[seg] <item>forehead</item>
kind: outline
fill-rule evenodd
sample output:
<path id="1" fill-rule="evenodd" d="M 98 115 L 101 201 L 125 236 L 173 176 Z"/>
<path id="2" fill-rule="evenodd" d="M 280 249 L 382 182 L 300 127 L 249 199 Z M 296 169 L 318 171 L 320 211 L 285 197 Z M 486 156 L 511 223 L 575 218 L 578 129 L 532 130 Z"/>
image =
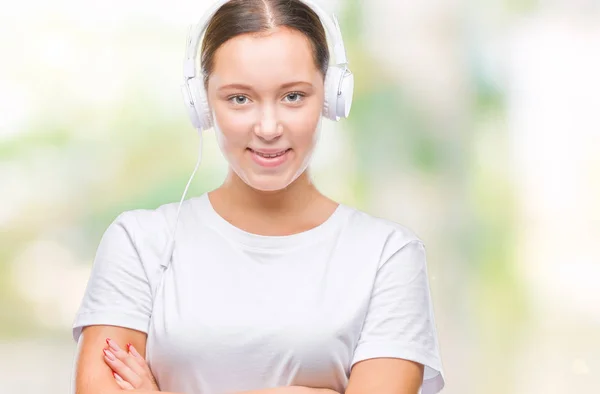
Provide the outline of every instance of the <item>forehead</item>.
<path id="1" fill-rule="evenodd" d="M 230 83 L 242 83 L 264 88 L 275 87 L 291 80 L 303 79 L 311 82 L 320 76 L 319 71 L 315 63 L 312 46 L 308 38 L 302 32 L 284 27 L 278 27 L 267 33 L 261 34 L 245 34 L 237 36 L 226 42 L 216 51 L 213 66 L 211 77 L 218 85 Z"/>

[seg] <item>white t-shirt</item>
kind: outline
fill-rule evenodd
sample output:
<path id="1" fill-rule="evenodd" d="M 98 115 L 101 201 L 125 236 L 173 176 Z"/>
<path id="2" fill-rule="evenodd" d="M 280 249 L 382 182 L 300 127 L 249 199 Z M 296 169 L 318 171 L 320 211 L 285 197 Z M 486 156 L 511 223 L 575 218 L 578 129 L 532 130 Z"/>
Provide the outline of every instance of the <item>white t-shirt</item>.
<path id="1" fill-rule="evenodd" d="M 159 266 L 176 214 L 178 203 L 166 204 L 154 210 L 132 210 L 120 214 L 106 231 L 100 243 L 82 303 L 73 324 L 73 337 L 77 341 L 83 327 L 89 325 L 113 325 L 131 328 L 148 333 L 146 357 L 161 390 L 191 394 L 221 394 L 289 385 L 328 388 L 344 393 L 352 365 L 362 360 L 381 357 L 403 358 L 425 364 L 422 394 L 438 393 L 444 385 L 444 380 L 428 280 L 424 245 L 411 231 L 395 223 L 374 217 L 342 204 L 321 226 L 291 236 L 262 236 L 245 232 L 229 223 L 215 211 L 206 194 L 183 201 L 173 256 L 166 269 Z"/>

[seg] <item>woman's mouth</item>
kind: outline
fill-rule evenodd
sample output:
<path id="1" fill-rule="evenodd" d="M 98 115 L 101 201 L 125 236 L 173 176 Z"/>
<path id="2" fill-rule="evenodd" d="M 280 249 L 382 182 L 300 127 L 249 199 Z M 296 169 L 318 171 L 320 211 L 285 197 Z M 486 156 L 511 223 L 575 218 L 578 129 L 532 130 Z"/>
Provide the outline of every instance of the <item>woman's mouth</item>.
<path id="1" fill-rule="evenodd" d="M 292 148 L 276 151 L 272 151 L 254 150 L 248 147 L 248 149 L 252 156 L 252 159 L 258 164 L 264 167 L 270 167 L 270 168 L 279 166 L 284 163 L 287 159 Z"/>

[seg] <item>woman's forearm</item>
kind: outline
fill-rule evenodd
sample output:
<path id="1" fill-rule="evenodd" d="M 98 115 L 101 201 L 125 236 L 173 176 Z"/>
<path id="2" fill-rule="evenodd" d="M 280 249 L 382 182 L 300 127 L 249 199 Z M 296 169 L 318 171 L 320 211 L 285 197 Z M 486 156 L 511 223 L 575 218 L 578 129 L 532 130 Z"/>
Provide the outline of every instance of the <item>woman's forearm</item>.
<path id="1" fill-rule="evenodd" d="M 229 393 L 232 394 L 343 394 L 330 389 L 312 388 L 301 386 L 284 386 L 280 387 L 257 390 Z M 126 390 L 118 389 L 110 389 L 106 390 L 102 390 L 99 394 L 122 394 Z M 158 391 L 140 391 L 136 390 L 135 394 L 156 394 Z M 159 391 L 163 394 L 190 394 L 192 393 L 171 392 Z"/>
<path id="2" fill-rule="evenodd" d="M 149 391 L 133 390 L 130 392 L 133 392 L 137 394 L 155 394 L 159 393 L 164 394 L 186 394 L 184 393 L 176 392 L 155 391 Z M 129 390 L 117 389 L 118 390 L 112 389 L 110 391 L 106 391 L 96 392 L 94 393 L 103 394 L 123 394 L 129 392 Z"/>
<path id="3" fill-rule="evenodd" d="M 247 391 L 232 393 L 230 394 L 341 394 L 329 389 L 317 388 L 313 388 L 301 386 L 284 386 L 280 387 L 258 390 Z"/>
<path id="4" fill-rule="evenodd" d="M 93 391 L 94 394 L 123 394 L 128 392 L 131 390 L 118 389 L 114 389 L 112 388 L 107 390 Z M 159 393 L 164 394 L 184 394 L 186 393 L 177 392 L 153 391 L 132 390 L 131 392 L 133 392 L 137 394 L 155 394 Z M 80 393 L 75 393 L 78 394 Z"/>
<path id="5" fill-rule="evenodd" d="M 232 393 L 230 394 L 341 394 L 337 392 L 329 389 L 313 388 L 306 387 L 300 386 L 285 386 L 281 387 L 240 392 Z M 112 390 L 101 393 L 102 394 L 123 394 L 124 390 L 118 390 L 110 389 Z M 156 394 L 156 391 L 135 391 L 136 394 Z M 163 394 L 192 394 L 190 393 L 181 393 L 159 391 Z"/>

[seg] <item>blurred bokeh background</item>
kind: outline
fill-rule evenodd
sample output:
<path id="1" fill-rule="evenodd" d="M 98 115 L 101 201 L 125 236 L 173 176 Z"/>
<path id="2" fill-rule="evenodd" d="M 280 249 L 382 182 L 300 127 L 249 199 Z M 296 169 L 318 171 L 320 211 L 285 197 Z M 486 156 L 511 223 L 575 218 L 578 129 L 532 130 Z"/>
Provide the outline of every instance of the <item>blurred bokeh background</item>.
<path id="1" fill-rule="evenodd" d="M 425 240 L 448 394 L 535 394 L 600 393 L 600 2 L 591 0 L 364 0 L 320 1 L 323 6 L 339 15 L 357 85 L 351 118 L 338 124 L 327 122 L 313 167 L 315 181 L 321 190 L 342 202 L 405 224 Z M 187 24 L 194 23 L 211 2 L 204 0 L 154 1 L 24 0 L 1 7 L 0 26 L 0 392 L 62 394 L 69 391 L 75 346 L 69 329 L 84 290 L 98 242 L 109 223 L 123 210 L 154 207 L 178 200 L 196 161 L 198 137 L 188 121 L 179 91 Z M 197 195 L 219 185 L 227 168 L 211 133 L 207 131 L 203 162 L 188 195 Z"/>

